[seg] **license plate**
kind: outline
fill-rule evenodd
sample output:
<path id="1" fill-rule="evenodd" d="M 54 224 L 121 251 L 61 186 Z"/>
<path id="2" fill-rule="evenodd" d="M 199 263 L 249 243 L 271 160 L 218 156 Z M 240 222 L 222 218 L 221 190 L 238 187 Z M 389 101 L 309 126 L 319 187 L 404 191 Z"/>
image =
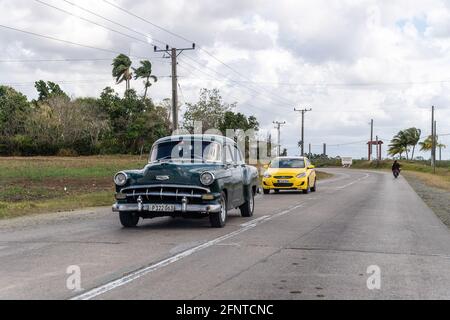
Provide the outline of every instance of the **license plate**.
<path id="1" fill-rule="evenodd" d="M 278 180 L 278 183 L 289 183 L 289 180 Z"/>
<path id="2" fill-rule="evenodd" d="M 173 212 L 175 211 L 175 207 L 174 205 L 158 204 L 150 204 L 149 207 L 149 211 L 158 212 Z"/>

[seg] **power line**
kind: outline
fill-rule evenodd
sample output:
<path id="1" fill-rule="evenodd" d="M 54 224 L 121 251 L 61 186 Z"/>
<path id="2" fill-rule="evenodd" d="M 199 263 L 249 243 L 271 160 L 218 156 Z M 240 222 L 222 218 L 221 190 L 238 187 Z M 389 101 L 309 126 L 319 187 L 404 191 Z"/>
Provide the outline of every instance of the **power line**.
<path id="1" fill-rule="evenodd" d="M 154 23 L 149 20 L 142 17 L 134 13 L 107 0 L 102 1 L 117 9 L 140 20 L 149 24 L 154 27 L 159 29 L 176 37 L 188 42 L 193 43 L 195 42 L 169 30 Z M 198 47 L 201 51 L 206 53 L 209 56 L 235 73 L 241 77 L 251 81 L 249 78 L 243 75 L 239 72 L 226 63 L 222 61 L 206 50 L 201 47 Z M 270 92 L 266 93 L 266 89 L 261 89 L 264 91 L 258 91 L 259 94 L 264 94 L 264 95 L 268 93 L 274 96 L 276 96 L 279 101 L 285 101 L 282 103 L 291 105 L 294 103 Z M 203 64 L 202 67 L 206 67 Z"/>
<path id="2" fill-rule="evenodd" d="M 190 72 L 192 72 L 193 71 L 189 69 L 184 66 L 184 64 L 188 65 L 196 71 L 208 76 L 212 78 L 209 80 L 215 80 L 220 82 L 224 82 L 222 80 L 218 79 L 218 78 L 208 74 L 202 70 L 194 67 L 194 66 L 191 65 L 184 62 L 182 63 L 185 63 L 178 66 Z M 254 110 L 263 111 L 259 108 L 247 101 L 245 102 L 243 102 L 242 105 L 247 106 L 254 109 Z M 239 99 L 233 95 L 229 94 L 226 95 L 231 98 L 236 100 L 237 101 L 242 99 Z M 238 84 L 231 84 L 231 87 L 234 87 Z M 278 114 L 275 112 L 271 112 L 276 114 Z M 193 78 L 196 79 L 198 78 Z"/>
<path id="3" fill-rule="evenodd" d="M 226 80 L 236 84 L 240 84 L 234 80 L 229 78 L 225 75 L 209 67 L 202 65 L 198 62 L 195 60 L 191 58 L 188 59 L 192 61 L 197 64 L 198 64 L 203 67 L 212 71 Z M 274 99 L 266 96 L 263 93 L 252 88 L 247 86 L 243 86 L 241 83 L 241 87 L 243 87 L 250 91 L 256 93 L 258 98 L 264 98 L 269 101 L 273 103 Z M 190 64 L 183 60 L 180 60 L 185 64 L 186 64 L 192 68 L 208 76 L 212 76 L 211 75 L 206 73 L 198 68 Z M 282 102 L 277 102 L 277 104 L 282 106 L 286 106 L 286 104 Z M 224 81 L 214 76 L 211 77 L 213 77 L 217 80 L 220 81 Z"/>
<path id="4" fill-rule="evenodd" d="M 199 62 L 192 58 L 188 57 L 187 56 L 188 59 L 202 67 L 208 69 L 231 82 L 238 84 L 239 84 L 248 90 L 249 90 L 259 95 L 263 96 L 267 99 L 273 102 L 274 101 L 281 105 L 285 106 L 293 103 L 289 102 L 283 101 L 279 98 L 274 98 L 269 96 L 270 92 L 257 90 L 256 89 L 246 85 L 244 85 L 238 81 L 234 80 L 210 67 L 203 65 Z"/>
<path id="5" fill-rule="evenodd" d="M 33 0 L 41 4 L 49 7 L 64 13 L 68 15 L 72 16 L 84 21 L 95 25 L 105 29 L 107 30 L 129 38 L 143 43 L 147 45 L 152 45 L 152 44 L 145 40 L 140 39 L 122 32 L 108 27 L 96 22 L 83 17 L 70 12 L 52 5 L 43 1 L 39 0 Z M 159 40 L 155 42 L 160 42 Z M 154 40 L 156 39 L 151 39 Z"/>
<path id="6" fill-rule="evenodd" d="M 191 72 L 193 71 L 191 70 L 189 70 L 182 65 L 185 64 L 187 65 L 196 71 L 201 73 L 212 78 L 209 80 L 215 80 L 221 82 L 223 82 L 224 81 L 214 76 L 209 74 L 198 68 L 184 61 L 181 61 L 184 63 L 179 66 Z M 255 105 L 248 103 L 250 102 L 245 102 L 245 106 L 246 105 L 256 110 L 260 111 L 264 111 L 259 107 L 253 106 Z M 234 83 L 228 86 L 235 87 L 239 84 Z M 282 114 L 275 111 L 273 111 L 270 113 L 277 114 L 282 115 Z M 241 100 L 234 97 L 229 94 L 227 95 L 231 97 L 232 98 L 237 100 Z M 263 98 L 260 96 L 256 96 L 256 98 Z M 241 86 L 237 87 L 240 88 L 241 88 Z M 233 82 L 232 79 L 231 82 Z"/>
<path id="7" fill-rule="evenodd" d="M 112 78 L 107 78 L 109 79 L 86 79 L 66 80 L 49 80 L 58 84 L 86 83 L 103 82 L 114 82 L 116 81 Z M 1 83 L 0 81 L 0 85 L 13 86 L 25 86 L 30 85 L 34 86 L 36 82 L 28 81 L 26 82 L 14 82 L 6 83 L 8 82 Z M 160 79 L 165 78 L 171 78 L 171 76 L 156 76 Z"/>
<path id="8" fill-rule="evenodd" d="M 132 16 L 155 27 L 163 31 L 188 42 L 189 43 L 193 43 L 196 41 L 192 41 L 181 36 L 165 28 L 153 23 L 150 21 L 142 17 L 137 15 L 132 12 L 113 3 L 109 1 L 105 0 L 103 0 L 103 1 L 111 6 Z"/>
<path id="9" fill-rule="evenodd" d="M 0 25 L 1 28 L 7 29 L 13 31 L 22 33 L 42 38 L 67 44 L 81 47 L 89 49 L 97 50 L 105 52 L 107 52 L 115 54 L 122 54 L 122 52 L 116 51 L 115 50 L 102 48 L 89 45 L 82 44 L 50 36 L 36 33 L 16 28 L 3 25 Z M 147 57 L 131 56 L 129 57 L 133 57 L 141 59 L 147 59 Z"/>
<path id="10" fill-rule="evenodd" d="M 130 31 L 143 36 L 146 38 L 150 38 L 156 42 L 160 43 L 160 44 L 164 45 L 168 44 L 165 42 L 152 37 L 152 36 L 139 31 L 124 25 L 118 22 L 105 17 L 92 11 L 67 0 L 61 0 L 79 9 L 97 17 L 114 24 L 123 28 Z"/>

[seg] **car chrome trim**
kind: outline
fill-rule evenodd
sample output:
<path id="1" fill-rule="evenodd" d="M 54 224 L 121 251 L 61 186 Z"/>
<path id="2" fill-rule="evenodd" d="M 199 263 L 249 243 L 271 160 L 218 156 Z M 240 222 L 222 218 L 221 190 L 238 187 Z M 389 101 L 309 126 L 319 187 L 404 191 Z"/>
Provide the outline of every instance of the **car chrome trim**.
<path id="1" fill-rule="evenodd" d="M 125 185 L 128 182 L 129 178 L 128 174 L 126 172 L 122 171 L 121 171 L 117 173 L 116 174 L 113 179 L 114 183 L 118 186 L 120 187 Z M 116 179 L 116 177 L 120 174 L 121 174 L 125 175 L 126 179 L 124 184 L 121 185 L 117 184 Z"/>
<path id="2" fill-rule="evenodd" d="M 175 208 L 175 212 L 199 212 L 212 213 L 216 213 L 221 211 L 221 204 L 196 205 L 198 204 L 173 204 Z M 149 212 L 150 204 L 141 204 L 137 203 L 121 204 L 117 203 L 112 206 L 112 212 Z"/>
<path id="3" fill-rule="evenodd" d="M 141 189 L 150 189 L 154 188 L 158 189 L 163 188 L 171 188 L 176 189 L 174 188 L 181 189 L 195 189 L 210 192 L 210 188 L 201 187 L 194 185 L 188 185 L 168 184 L 155 184 L 151 185 L 135 185 L 121 189 L 121 193 L 128 191 L 126 190 Z"/>

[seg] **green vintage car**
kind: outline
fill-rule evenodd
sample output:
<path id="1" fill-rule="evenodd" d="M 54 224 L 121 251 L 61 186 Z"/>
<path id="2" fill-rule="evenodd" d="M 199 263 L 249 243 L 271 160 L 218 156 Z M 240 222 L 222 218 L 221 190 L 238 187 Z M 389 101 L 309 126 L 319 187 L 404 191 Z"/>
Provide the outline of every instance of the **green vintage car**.
<path id="1" fill-rule="evenodd" d="M 191 218 L 209 217 L 212 227 L 220 228 L 225 226 L 227 218 L 227 213 L 230 209 L 239 208 L 243 217 L 252 217 L 254 209 L 254 197 L 258 189 L 258 173 L 256 168 L 245 164 L 242 154 L 234 140 L 219 135 L 178 135 L 160 139 L 153 145 L 148 164 L 141 170 L 133 170 L 121 171 L 115 175 L 114 180 L 116 187 L 116 202 L 112 208 L 114 212 L 118 212 L 123 226 L 127 228 L 136 226 L 141 218 L 145 219 L 165 216 Z"/>

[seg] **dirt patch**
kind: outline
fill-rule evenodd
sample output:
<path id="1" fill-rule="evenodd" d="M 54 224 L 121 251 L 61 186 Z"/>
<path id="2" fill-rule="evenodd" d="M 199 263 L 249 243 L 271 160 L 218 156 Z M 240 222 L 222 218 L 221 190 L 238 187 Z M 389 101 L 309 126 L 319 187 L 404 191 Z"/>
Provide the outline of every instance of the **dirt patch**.
<path id="1" fill-rule="evenodd" d="M 450 228 L 450 191 L 442 188 L 437 188 L 434 183 L 430 182 L 430 179 L 421 179 L 421 177 L 415 174 L 407 173 L 405 171 L 404 176 L 408 182 L 411 186 L 416 192 L 424 201 L 435 213 L 441 220 L 445 224 Z"/>

